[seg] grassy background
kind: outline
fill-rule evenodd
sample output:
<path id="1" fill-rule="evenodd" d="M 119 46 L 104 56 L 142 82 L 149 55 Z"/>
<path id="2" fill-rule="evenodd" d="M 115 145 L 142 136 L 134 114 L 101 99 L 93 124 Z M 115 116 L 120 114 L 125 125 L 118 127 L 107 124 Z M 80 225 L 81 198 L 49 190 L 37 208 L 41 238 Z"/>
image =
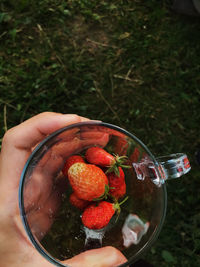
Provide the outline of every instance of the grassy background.
<path id="1" fill-rule="evenodd" d="M 162 231 L 157 241 L 150 251 L 144 257 L 157 266 L 200 266 L 200 193 L 199 166 L 195 163 L 194 154 L 200 143 L 200 19 L 183 16 L 173 13 L 170 9 L 170 1 L 114 0 L 109 1 L 97 0 L 17 0 L 2 0 L 0 4 L 0 108 L 1 138 L 7 129 L 38 113 L 45 111 L 51 111 L 69 113 L 76 113 L 90 118 L 97 119 L 116 124 L 125 128 L 141 139 L 156 156 L 177 152 L 186 152 L 191 162 L 192 168 L 191 172 L 180 180 L 171 181 L 167 182 L 168 198 L 168 208 L 167 217 Z"/>

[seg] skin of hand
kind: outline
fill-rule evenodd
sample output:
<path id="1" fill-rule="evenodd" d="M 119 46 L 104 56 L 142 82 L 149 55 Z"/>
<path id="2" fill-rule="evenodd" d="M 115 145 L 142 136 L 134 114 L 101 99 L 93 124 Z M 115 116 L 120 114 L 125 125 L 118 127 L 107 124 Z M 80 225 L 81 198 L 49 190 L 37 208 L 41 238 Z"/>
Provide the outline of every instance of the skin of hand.
<path id="1" fill-rule="evenodd" d="M 51 263 L 41 256 L 28 239 L 22 224 L 19 212 L 18 199 L 18 190 L 20 177 L 24 166 L 34 147 L 47 136 L 53 132 L 65 126 L 88 120 L 88 119 L 72 114 L 62 114 L 50 112 L 44 112 L 34 117 L 7 131 L 3 138 L 0 159 L 0 260 L 0 267 L 24 267 L 52 267 Z M 105 248 L 96 249 L 84 252 L 72 258 L 62 262 L 65 266 L 79 267 L 77 266 L 92 267 L 112 267 L 117 266 L 127 261 L 123 254 L 118 250 L 113 247 L 103 247 Z M 46 233 L 51 225 L 48 214 L 44 212 L 40 213 L 34 212 L 34 208 L 29 206 L 27 201 L 27 212 L 30 212 L 30 221 L 40 218 L 42 223 L 38 226 Z M 55 190 L 55 194 L 47 194 L 44 209 L 48 210 L 49 205 L 54 208 L 53 212 L 56 212 L 59 206 L 59 202 Z M 105 142 L 106 137 L 94 132 L 93 135 L 94 139 L 98 137 L 101 144 Z M 63 157 L 64 147 L 58 145 L 53 148 Z M 50 163 L 53 157 L 47 153 L 47 156 L 38 168 L 39 169 L 45 161 Z M 37 188 L 37 182 L 43 181 L 36 171 L 34 181 Z M 34 192 L 35 202 L 45 200 L 38 197 L 40 192 Z M 83 143 L 73 143 L 78 148 L 87 145 L 84 140 Z M 73 135 L 65 136 L 67 142 L 71 143 Z M 62 178 L 57 184 L 58 188 L 63 186 Z M 55 165 L 48 164 L 52 167 L 51 174 L 53 174 Z M 31 198 L 30 192 L 24 192 Z M 60 160 L 58 156 L 58 165 Z"/>

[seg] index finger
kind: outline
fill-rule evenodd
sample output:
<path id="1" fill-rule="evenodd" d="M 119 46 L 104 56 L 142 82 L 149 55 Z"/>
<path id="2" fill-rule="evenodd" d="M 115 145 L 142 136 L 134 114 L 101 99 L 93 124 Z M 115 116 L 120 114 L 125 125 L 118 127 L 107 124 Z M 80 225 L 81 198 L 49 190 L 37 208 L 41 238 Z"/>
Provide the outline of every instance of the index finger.
<path id="1" fill-rule="evenodd" d="M 45 112 L 35 116 L 19 125 L 9 130 L 5 135 L 3 139 L 1 152 L 0 159 L 0 187 L 2 190 L 2 192 L 8 192 L 8 190 L 18 187 L 20 176 L 26 161 L 31 153 L 31 148 L 41 141 L 44 137 L 53 132 L 63 127 L 71 124 L 80 122 L 86 119 L 74 114 L 62 114 L 50 112 Z"/>

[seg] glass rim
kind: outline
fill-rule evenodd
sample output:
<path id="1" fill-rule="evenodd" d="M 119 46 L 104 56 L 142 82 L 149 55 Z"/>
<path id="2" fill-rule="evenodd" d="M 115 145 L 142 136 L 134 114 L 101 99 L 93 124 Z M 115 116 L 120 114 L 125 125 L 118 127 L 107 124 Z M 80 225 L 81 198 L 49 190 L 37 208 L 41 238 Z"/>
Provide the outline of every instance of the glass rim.
<path id="1" fill-rule="evenodd" d="M 106 127 L 111 129 L 116 130 L 124 134 L 133 139 L 140 144 L 143 149 L 147 152 L 153 161 L 158 172 L 160 177 L 160 173 L 157 168 L 158 164 L 156 159 L 144 143 L 138 138 L 133 134 L 126 130 L 120 127 L 113 124 L 107 123 L 100 121 L 84 121 L 86 122 L 81 122 L 69 125 L 61 128 L 55 131 L 43 139 L 36 147 L 32 152 L 29 157 L 22 171 L 19 184 L 18 196 L 20 215 L 23 225 L 28 236 L 30 240 L 33 245 L 43 257 L 47 259 L 51 263 L 57 266 L 65 267 L 69 267 L 68 265 L 64 265 L 58 260 L 53 257 L 41 246 L 32 233 L 27 220 L 24 205 L 23 195 L 24 191 L 24 183 L 27 171 L 31 162 L 35 155 L 48 141 L 67 130 L 71 129 L 75 127 L 79 127 L 88 125 L 91 126 L 93 125 Z M 163 183 L 161 187 L 163 195 L 163 209 L 160 222 L 150 238 L 138 252 L 128 259 L 126 263 L 122 264 L 117 267 L 123 267 L 127 266 L 135 261 L 146 251 L 150 248 L 157 238 L 161 230 L 165 220 L 167 207 L 167 194 L 166 185 Z"/>

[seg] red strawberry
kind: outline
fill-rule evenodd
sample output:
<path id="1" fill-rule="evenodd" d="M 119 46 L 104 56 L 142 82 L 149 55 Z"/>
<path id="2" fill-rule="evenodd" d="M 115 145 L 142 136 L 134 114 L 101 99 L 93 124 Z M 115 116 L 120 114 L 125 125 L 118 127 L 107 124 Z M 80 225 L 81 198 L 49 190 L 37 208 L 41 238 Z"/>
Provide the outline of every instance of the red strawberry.
<path id="1" fill-rule="evenodd" d="M 110 190 L 109 191 L 110 194 L 117 199 L 118 199 L 125 195 L 126 191 L 126 185 L 124 177 L 125 177 L 124 173 L 121 167 L 119 167 L 119 171 L 120 175 L 118 176 L 113 172 L 107 174 L 107 176 L 109 183 Z"/>
<path id="2" fill-rule="evenodd" d="M 103 171 L 98 167 L 94 165 L 90 164 L 82 163 L 75 163 L 70 167 L 68 171 L 68 175 L 69 181 L 74 191 L 78 198 L 79 198 L 90 201 L 103 197 L 108 191 L 108 181 L 107 177 Z"/>
<path id="3" fill-rule="evenodd" d="M 71 204 L 81 210 L 82 210 L 88 206 L 90 202 L 82 199 L 78 198 L 74 192 L 70 195 L 70 196 L 69 200 Z"/>
<path id="4" fill-rule="evenodd" d="M 117 189 L 111 189 L 111 192 L 110 192 L 112 196 L 116 198 L 117 200 L 122 197 L 126 194 L 126 184 L 125 182 L 123 183 L 119 186 L 118 187 Z"/>
<path id="5" fill-rule="evenodd" d="M 87 161 L 92 164 L 98 165 L 102 167 L 107 167 L 112 165 L 115 161 L 115 160 L 114 156 L 113 156 L 103 149 L 99 147 L 90 147 L 86 152 L 85 156 L 86 156 Z"/>
<path id="6" fill-rule="evenodd" d="M 120 157 L 116 155 L 115 157 L 107 152 L 107 151 L 99 147 L 90 147 L 86 152 L 85 156 L 86 156 L 87 161 L 92 164 L 98 165 L 102 167 L 108 167 L 110 168 L 106 171 L 109 172 L 110 172 L 114 171 L 118 176 L 119 174 L 119 172 L 118 167 L 121 166 L 125 168 L 130 167 L 128 166 L 123 165 L 124 160 L 128 157 L 124 156 L 120 156 Z"/>
<path id="7" fill-rule="evenodd" d="M 64 167 L 62 171 L 64 175 L 68 177 L 68 170 L 74 163 L 81 162 L 85 162 L 83 158 L 81 156 L 77 155 L 73 155 L 69 157 L 68 157 L 65 163 Z"/>
<path id="8" fill-rule="evenodd" d="M 85 209 L 82 215 L 82 222 L 84 225 L 85 226 L 90 229 L 99 229 L 103 228 L 107 225 L 114 214 L 116 209 L 114 204 L 105 201 L 101 201 L 98 206 L 96 204 L 92 204 Z"/>
<path id="9" fill-rule="evenodd" d="M 113 172 L 108 173 L 107 176 L 109 180 L 109 182 L 113 182 L 111 181 L 116 180 L 120 182 L 118 183 L 124 182 L 125 178 L 125 175 L 123 169 L 120 167 L 118 167 L 119 172 L 119 176 L 115 176 L 117 175 Z"/>

